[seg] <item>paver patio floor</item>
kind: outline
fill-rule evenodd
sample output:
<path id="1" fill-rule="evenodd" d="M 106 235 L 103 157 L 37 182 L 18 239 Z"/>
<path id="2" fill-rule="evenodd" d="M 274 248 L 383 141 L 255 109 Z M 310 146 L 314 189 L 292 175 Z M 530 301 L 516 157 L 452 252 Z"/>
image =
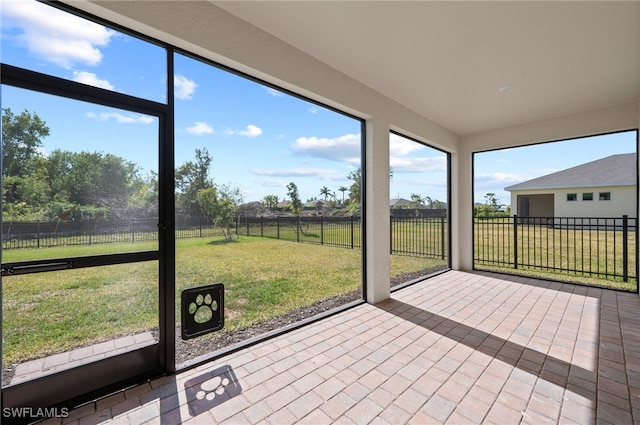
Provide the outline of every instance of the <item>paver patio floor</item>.
<path id="1" fill-rule="evenodd" d="M 359 424 L 443 423 L 450 424 L 625 424 L 640 423 L 640 299 L 639 295 L 539 280 L 478 273 L 450 271 L 393 293 L 391 299 L 376 305 L 362 305 L 172 377 L 163 377 L 75 409 L 63 423 L 162 424 L 262 423 Z"/>
<path id="2" fill-rule="evenodd" d="M 11 384 L 16 384 L 31 379 L 50 374 L 99 360 L 104 358 L 140 348 L 157 342 L 154 338 L 151 332 L 143 332 L 138 334 L 133 334 L 128 336 L 91 345 L 65 352 L 24 362 L 17 365 Z"/>

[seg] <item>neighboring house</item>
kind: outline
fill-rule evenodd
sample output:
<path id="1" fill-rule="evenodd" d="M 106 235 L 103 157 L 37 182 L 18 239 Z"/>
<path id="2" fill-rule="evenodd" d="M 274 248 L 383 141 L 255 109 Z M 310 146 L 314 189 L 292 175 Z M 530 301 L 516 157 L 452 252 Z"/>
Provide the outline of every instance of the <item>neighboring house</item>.
<path id="1" fill-rule="evenodd" d="M 407 208 L 413 206 L 412 202 L 406 199 L 402 198 L 394 198 L 390 200 L 390 207 L 393 208 Z"/>
<path id="2" fill-rule="evenodd" d="M 619 217 L 626 215 L 636 218 L 637 192 L 637 161 L 635 153 L 614 155 L 507 187 L 504 190 L 511 192 L 511 212 L 521 217 Z"/>

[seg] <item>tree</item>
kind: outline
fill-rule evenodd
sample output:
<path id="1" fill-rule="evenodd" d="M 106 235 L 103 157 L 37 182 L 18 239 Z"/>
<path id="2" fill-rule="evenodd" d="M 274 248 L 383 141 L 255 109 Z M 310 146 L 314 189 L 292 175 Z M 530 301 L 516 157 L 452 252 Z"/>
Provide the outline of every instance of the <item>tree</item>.
<path id="1" fill-rule="evenodd" d="M 299 197 L 298 189 L 294 182 L 290 182 L 287 186 L 287 193 L 291 201 L 289 208 L 291 209 L 292 213 L 296 216 L 300 216 L 302 209 L 302 203 Z"/>
<path id="2" fill-rule="evenodd" d="M 424 203 L 425 199 L 420 195 L 415 193 L 410 194 L 411 199 L 411 203 L 414 209 L 415 208 L 419 208 L 424 205 Z"/>
<path id="3" fill-rule="evenodd" d="M 345 186 L 340 186 L 338 190 L 341 192 L 342 192 L 342 204 L 344 204 L 344 200 L 345 192 L 349 189 Z"/>
<path id="4" fill-rule="evenodd" d="M 139 180 L 139 183 L 132 186 L 132 194 L 128 202 L 129 204 L 130 214 L 137 217 L 157 217 L 159 197 L 158 184 L 158 175 L 153 171 L 151 171 L 149 176 Z"/>
<path id="5" fill-rule="evenodd" d="M 199 215 L 203 213 L 197 200 L 197 193 L 201 190 L 210 188 L 214 186 L 214 181 L 208 176 L 213 159 L 206 148 L 201 149 L 195 149 L 195 161 L 189 161 L 177 168 L 175 176 L 177 196 L 177 204 L 193 214 Z"/>
<path id="6" fill-rule="evenodd" d="M 2 108 L 2 174 L 4 177 L 15 176 L 23 177 L 31 173 L 34 165 L 32 161 L 36 158 L 40 156 L 39 150 L 42 146 L 42 139 L 49 135 L 49 128 L 46 124 L 35 112 L 32 114 L 26 109 L 18 115 L 15 115 L 10 108 Z"/>
<path id="7" fill-rule="evenodd" d="M 139 191 L 145 184 L 144 180 L 139 177 L 137 165 L 113 154 L 105 154 L 98 152 L 74 152 L 55 150 L 50 154 L 45 166 L 47 178 L 52 195 L 52 200 L 80 207 L 95 207 L 106 213 L 122 218 L 129 215 L 130 202 L 134 194 Z"/>
<path id="8" fill-rule="evenodd" d="M 229 185 L 217 185 L 212 187 L 201 189 L 197 192 L 197 201 L 201 210 L 205 213 L 213 225 L 220 227 L 226 240 L 232 240 L 231 224 L 232 226 L 238 205 L 242 203 L 243 199 L 242 194 L 239 188 L 233 188 Z"/>
<path id="9" fill-rule="evenodd" d="M 41 118 L 35 113 L 31 114 L 26 110 L 19 115 L 14 115 L 10 109 L 3 109 L 2 122 L 3 173 L 2 202 L 3 218 L 11 220 L 73 220 L 102 217 L 127 218 L 136 213 L 146 216 L 157 215 L 158 192 L 156 175 L 147 182 L 138 175 L 139 170 L 137 165 L 113 154 L 87 151 L 76 152 L 55 150 L 46 156 L 41 152 L 43 138 L 49 135 L 49 129 Z"/>
<path id="10" fill-rule="evenodd" d="M 497 197 L 496 198 L 495 193 L 488 193 L 484 196 L 485 200 L 485 205 L 487 205 L 496 210 L 497 210 L 499 205 L 499 201 Z"/>
<path id="11" fill-rule="evenodd" d="M 39 178 L 34 175 L 23 177 L 4 177 L 2 184 L 2 215 L 4 220 L 11 221 L 35 221 L 47 219 L 47 210 L 49 199 L 49 188 L 44 179 Z"/>
<path id="12" fill-rule="evenodd" d="M 361 200 L 362 178 L 362 172 L 360 167 L 354 171 L 350 172 L 346 177 L 353 182 L 348 190 L 350 191 L 349 198 L 349 202 L 359 204 Z M 390 167 L 389 172 L 389 178 L 392 179 L 393 177 L 393 171 Z"/>
<path id="13" fill-rule="evenodd" d="M 264 207 L 268 208 L 273 209 L 277 208 L 279 200 L 277 195 L 271 194 L 272 195 L 267 195 L 263 197 L 262 203 Z"/>
<path id="14" fill-rule="evenodd" d="M 325 186 L 323 186 L 320 191 L 320 195 L 325 197 L 325 203 L 327 200 L 328 196 L 330 196 L 332 192 L 331 191 L 330 189 Z"/>
<path id="15" fill-rule="evenodd" d="M 335 207 L 338 203 L 338 202 L 335 191 L 331 191 L 329 195 L 330 196 L 330 200 L 326 203 L 331 207 Z"/>
<path id="16" fill-rule="evenodd" d="M 359 204 L 361 200 L 361 186 L 362 188 L 361 182 L 362 176 L 361 169 L 360 166 L 357 170 L 350 172 L 346 177 L 353 182 L 349 189 L 349 202 L 353 204 L 355 203 Z"/>
<path id="17" fill-rule="evenodd" d="M 474 208 L 474 215 L 480 217 L 496 217 L 505 216 L 505 213 L 499 210 L 499 200 L 494 193 L 487 193 L 484 198 L 485 198 L 485 203 L 482 205 Z"/>

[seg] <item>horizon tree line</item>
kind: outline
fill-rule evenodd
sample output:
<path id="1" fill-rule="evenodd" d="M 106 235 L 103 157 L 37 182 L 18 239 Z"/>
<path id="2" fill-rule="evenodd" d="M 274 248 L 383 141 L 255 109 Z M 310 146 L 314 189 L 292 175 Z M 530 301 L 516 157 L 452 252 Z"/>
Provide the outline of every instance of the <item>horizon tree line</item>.
<path id="1" fill-rule="evenodd" d="M 82 151 L 77 152 L 57 149 L 45 155 L 42 142 L 51 134 L 46 122 L 36 113 L 25 110 L 16 115 L 10 108 L 2 108 L 2 216 L 4 221 L 66 221 L 89 220 L 126 220 L 158 217 L 158 175 L 152 171 L 148 176 L 142 176 L 138 165 L 121 157 L 110 153 Z M 213 160 L 206 148 L 195 149 L 195 159 L 184 163 L 175 169 L 176 203 L 176 212 L 206 219 L 215 226 L 221 227 L 226 238 L 230 237 L 229 226 L 238 206 L 242 201 L 242 191 L 230 184 L 218 184 L 210 176 Z"/>

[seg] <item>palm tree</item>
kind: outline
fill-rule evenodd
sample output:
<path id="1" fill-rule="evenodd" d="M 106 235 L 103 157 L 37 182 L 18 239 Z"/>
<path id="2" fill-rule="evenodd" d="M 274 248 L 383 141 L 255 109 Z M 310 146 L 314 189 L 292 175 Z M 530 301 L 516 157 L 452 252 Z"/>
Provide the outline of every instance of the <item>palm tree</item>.
<path id="1" fill-rule="evenodd" d="M 412 193 L 411 196 L 411 202 L 414 206 L 414 208 L 420 208 L 421 204 L 422 206 L 424 202 L 424 198 L 420 195 L 415 193 Z"/>
<path id="2" fill-rule="evenodd" d="M 331 191 L 325 186 L 323 186 L 320 191 L 320 195 L 323 195 L 325 199 L 325 203 L 326 203 L 328 196 L 331 195 Z"/>
<path id="3" fill-rule="evenodd" d="M 344 204 L 344 202 L 345 192 L 349 189 L 345 186 L 340 186 L 338 190 L 341 192 L 342 192 L 342 204 Z"/>
<path id="4" fill-rule="evenodd" d="M 290 182 L 287 186 L 288 194 L 291 200 L 289 209 L 290 208 L 292 212 L 297 218 L 300 214 L 303 208 L 302 202 L 300 201 L 299 194 L 297 186 L 294 182 Z"/>
<path id="5" fill-rule="evenodd" d="M 424 199 L 424 201 L 427 205 L 429 209 L 432 209 L 433 207 L 433 201 L 431 197 L 427 196 Z"/>

